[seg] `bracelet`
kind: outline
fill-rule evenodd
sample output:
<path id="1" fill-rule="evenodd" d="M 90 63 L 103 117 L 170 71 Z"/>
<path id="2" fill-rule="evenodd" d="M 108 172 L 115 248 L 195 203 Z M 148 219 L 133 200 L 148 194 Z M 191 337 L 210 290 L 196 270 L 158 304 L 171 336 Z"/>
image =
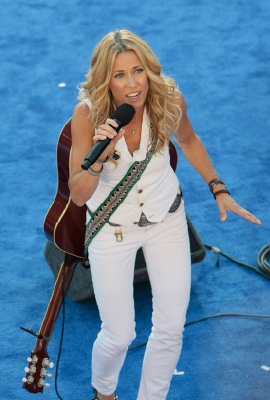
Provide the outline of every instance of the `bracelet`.
<path id="1" fill-rule="evenodd" d="M 108 162 L 109 158 L 109 157 L 108 155 L 104 161 L 103 161 L 99 159 L 98 158 L 95 162 L 100 164 L 104 164 L 104 163 Z"/>
<path id="2" fill-rule="evenodd" d="M 224 189 L 223 190 L 219 190 L 219 191 L 213 193 L 213 196 L 216 201 L 216 198 L 219 194 L 226 193 L 230 195 L 230 192 L 228 190 Z"/>
<path id="3" fill-rule="evenodd" d="M 212 180 L 208 183 L 208 185 L 210 190 L 213 194 L 213 189 L 219 184 L 223 184 L 225 186 L 227 185 L 222 181 L 219 179 L 214 179 Z"/>
<path id="4" fill-rule="evenodd" d="M 99 176 L 103 169 L 103 164 L 102 167 L 100 171 L 94 171 L 91 167 L 91 166 L 86 170 L 93 176 Z"/>

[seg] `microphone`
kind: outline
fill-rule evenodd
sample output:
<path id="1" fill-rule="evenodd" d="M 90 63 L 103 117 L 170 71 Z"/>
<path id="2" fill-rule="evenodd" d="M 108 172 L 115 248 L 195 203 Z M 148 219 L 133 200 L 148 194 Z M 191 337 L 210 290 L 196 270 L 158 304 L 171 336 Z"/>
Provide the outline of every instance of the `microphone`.
<path id="1" fill-rule="evenodd" d="M 135 108 L 131 105 L 127 103 L 124 103 L 117 108 L 113 114 L 112 119 L 118 124 L 118 128 L 112 127 L 117 133 L 124 126 L 130 123 L 135 113 Z M 105 140 L 101 140 L 96 143 L 85 158 L 83 164 L 81 165 L 82 169 L 87 170 L 90 166 L 96 162 L 99 157 L 110 143 L 112 139 L 107 137 Z"/>

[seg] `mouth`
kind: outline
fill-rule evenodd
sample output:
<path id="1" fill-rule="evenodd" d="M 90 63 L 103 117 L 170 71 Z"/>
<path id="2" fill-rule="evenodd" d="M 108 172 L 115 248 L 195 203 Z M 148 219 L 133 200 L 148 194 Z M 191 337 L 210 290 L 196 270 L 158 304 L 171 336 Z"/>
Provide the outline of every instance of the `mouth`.
<path id="1" fill-rule="evenodd" d="M 138 97 L 140 93 L 141 92 L 135 92 L 127 94 L 127 98 L 132 101 L 132 100 L 136 100 Z"/>

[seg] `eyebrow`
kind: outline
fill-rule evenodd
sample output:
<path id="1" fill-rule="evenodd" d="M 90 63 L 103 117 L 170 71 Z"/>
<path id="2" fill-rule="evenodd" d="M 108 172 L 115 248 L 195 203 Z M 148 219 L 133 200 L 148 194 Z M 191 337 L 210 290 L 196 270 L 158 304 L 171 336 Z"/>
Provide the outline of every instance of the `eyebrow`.
<path id="1" fill-rule="evenodd" d="M 114 73 L 117 72 L 123 72 L 126 70 L 120 69 L 119 70 L 115 70 L 113 71 Z M 142 65 L 138 65 L 136 66 L 135 66 L 131 69 L 137 69 L 135 68 L 144 67 Z"/>

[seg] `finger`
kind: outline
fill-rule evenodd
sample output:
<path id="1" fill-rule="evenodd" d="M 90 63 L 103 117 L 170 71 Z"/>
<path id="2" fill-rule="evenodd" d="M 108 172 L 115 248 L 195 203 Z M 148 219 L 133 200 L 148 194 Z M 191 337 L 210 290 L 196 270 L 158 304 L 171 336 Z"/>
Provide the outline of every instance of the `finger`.
<path id="1" fill-rule="evenodd" d="M 243 218 L 247 220 L 252 223 L 254 223 L 258 225 L 261 225 L 261 221 L 254 215 L 239 205 L 234 201 L 233 201 L 228 205 L 227 203 L 227 211 L 231 211 Z"/>
<path id="2" fill-rule="evenodd" d="M 114 119 L 108 118 L 107 117 L 106 124 L 111 126 L 115 128 L 119 127 L 118 126 L 118 124 Z"/>
<path id="3" fill-rule="evenodd" d="M 241 207 L 239 207 L 239 211 L 236 211 L 236 213 L 245 219 L 252 223 L 259 225 L 263 224 L 262 223 L 257 217 L 245 209 Z"/>
<path id="4" fill-rule="evenodd" d="M 106 124 L 101 124 L 103 125 L 99 125 L 97 129 L 95 131 L 96 135 L 94 136 L 99 136 L 99 141 L 100 139 L 104 140 L 107 137 L 111 139 L 113 139 L 117 134 L 117 133 L 113 128 Z"/>
<path id="5" fill-rule="evenodd" d="M 220 220 L 223 222 L 225 222 L 227 218 L 227 213 L 225 207 L 221 206 L 219 206 L 220 214 Z"/>
<path id="6" fill-rule="evenodd" d="M 121 128 L 116 136 L 116 137 L 111 141 L 116 142 L 123 137 L 125 133 L 125 129 L 123 128 Z"/>

